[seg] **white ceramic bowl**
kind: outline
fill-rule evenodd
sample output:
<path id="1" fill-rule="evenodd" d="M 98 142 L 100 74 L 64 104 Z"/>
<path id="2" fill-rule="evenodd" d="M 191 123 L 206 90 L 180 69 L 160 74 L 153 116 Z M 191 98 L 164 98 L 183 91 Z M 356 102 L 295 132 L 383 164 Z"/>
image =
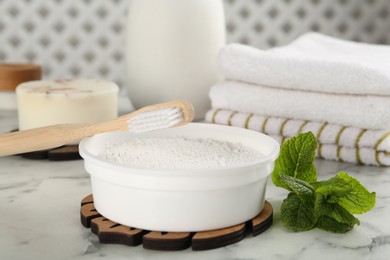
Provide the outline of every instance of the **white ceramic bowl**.
<path id="1" fill-rule="evenodd" d="M 257 215 L 264 206 L 267 178 L 273 170 L 275 160 L 279 152 L 279 144 L 270 137 L 255 131 L 219 125 L 191 123 L 183 127 L 173 128 L 138 134 L 131 134 L 127 132 L 116 132 L 101 134 L 83 140 L 80 144 L 80 154 L 84 159 L 86 171 L 90 174 L 95 206 L 99 213 L 111 220 L 127 226 L 150 230 L 178 232 L 210 230 L 232 226 L 246 221 Z M 98 158 L 98 154 L 105 149 L 107 144 L 126 142 L 134 137 L 179 136 L 189 138 L 210 138 L 240 143 L 259 151 L 265 156 L 259 160 L 235 167 L 208 169 L 154 169 L 132 168 L 114 163 Z"/>

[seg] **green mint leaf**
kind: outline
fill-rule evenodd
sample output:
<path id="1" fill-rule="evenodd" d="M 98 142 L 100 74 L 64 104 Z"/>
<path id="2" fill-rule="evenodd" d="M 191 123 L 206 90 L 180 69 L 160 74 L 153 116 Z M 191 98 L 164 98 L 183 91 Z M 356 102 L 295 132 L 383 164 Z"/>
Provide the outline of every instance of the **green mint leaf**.
<path id="1" fill-rule="evenodd" d="M 288 196 L 283 202 L 281 206 L 281 218 L 284 225 L 288 228 L 294 231 L 304 231 L 312 229 L 316 225 L 317 221 L 314 212 L 314 201 L 309 199 L 310 200 L 301 200 L 296 194 L 291 192 Z"/>
<path id="2" fill-rule="evenodd" d="M 321 194 L 316 193 L 315 196 L 315 203 L 314 208 L 315 214 L 318 219 L 321 217 L 326 216 L 330 217 L 334 219 L 338 222 L 351 225 L 352 226 L 356 224 L 360 224 L 359 220 L 356 218 L 350 213 L 345 209 L 339 205 L 335 203 L 331 203 L 326 200 L 326 197 Z"/>
<path id="3" fill-rule="evenodd" d="M 366 212 L 370 210 L 375 206 L 376 196 L 375 192 L 370 193 L 364 186 L 360 184 L 360 182 L 351 176 L 343 172 L 339 172 L 336 177 L 343 180 L 351 185 L 351 189 L 348 193 L 343 196 L 339 198 L 338 204 L 344 208 L 348 211 L 353 214 L 361 214 Z"/>
<path id="4" fill-rule="evenodd" d="M 318 219 L 316 226 L 316 227 L 326 231 L 337 233 L 345 233 L 352 229 L 353 227 L 353 225 L 339 222 L 333 218 L 329 216 L 323 216 Z"/>
<path id="5" fill-rule="evenodd" d="M 325 197 L 327 202 L 332 203 L 337 203 L 352 214 L 361 214 L 368 211 L 374 207 L 376 197 L 375 193 L 368 192 L 366 188 L 360 184 L 360 182 L 347 174 L 343 172 L 339 172 L 338 175 L 326 181 L 317 182 L 312 184 L 315 188 L 315 194 L 320 194 Z"/>
<path id="6" fill-rule="evenodd" d="M 314 208 L 316 217 L 318 218 L 325 215 L 329 214 L 333 209 L 332 204 L 327 201 L 327 197 L 320 193 L 315 192 L 315 197 Z"/>
<path id="7" fill-rule="evenodd" d="M 352 188 L 351 184 L 348 183 L 341 179 L 336 176 L 328 180 L 316 182 L 312 183 L 312 184 L 315 188 L 316 195 L 317 194 L 321 194 L 325 199 L 326 197 L 327 202 L 333 203 L 337 203 L 338 202 L 340 197 L 346 196 L 351 190 Z"/>
<path id="8" fill-rule="evenodd" d="M 314 193 L 314 187 L 306 182 L 303 181 L 285 174 L 281 174 L 279 180 L 282 185 L 289 188 L 287 189 L 291 191 L 292 191 L 296 194 L 297 194 L 300 199 L 305 199 L 308 197 L 312 197 Z"/>
<path id="9" fill-rule="evenodd" d="M 275 185 L 289 190 L 288 186 L 280 181 L 280 176 L 283 174 L 296 178 L 309 183 L 316 181 L 317 177 L 316 169 L 314 164 L 315 154 L 318 145 L 315 136 L 311 132 L 299 134 L 284 142 L 281 147 L 280 154 L 278 158 L 275 162 L 275 166 L 272 175 L 272 180 Z"/>
<path id="10" fill-rule="evenodd" d="M 330 213 L 329 216 L 333 217 L 335 220 L 341 223 L 348 224 L 353 226 L 357 224 L 358 226 L 360 223 L 360 221 L 349 212 L 338 204 L 332 204 L 333 209 Z"/>

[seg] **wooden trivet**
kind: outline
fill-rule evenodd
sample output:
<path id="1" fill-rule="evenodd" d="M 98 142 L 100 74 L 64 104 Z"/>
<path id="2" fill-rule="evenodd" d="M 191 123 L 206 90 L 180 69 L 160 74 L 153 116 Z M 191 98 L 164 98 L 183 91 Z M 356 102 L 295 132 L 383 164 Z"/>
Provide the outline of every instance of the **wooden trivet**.
<path id="1" fill-rule="evenodd" d="M 78 160 L 83 158 L 79 155 L 79 150 L 78 145 L 66 145 L 60 147 L 47 150 L 37 151 L 20 154 L 17 154 L 20 156 L 24 158 L 36 160 L 42 160 L 59 161 Z M 10 131 L 13 132 L 18 131 L 17 129 Z"/>
<path id="2" fill-rule="evenodd" d="M 244 223 L 229 227 L 216 230 L 197 232 L 171 232 L 151 231 L 125 226 L 109 220 L 98 213 L 94 206 L 93 200 L 93 196 L 89 195 L 81 201 L 81 208 L 80 212 L 82 225 L 87 228 L 91 228 L 91 231 L 99 237 L 100 243 L 122 244 L 130 246 L 137 246 L 142 244 L 145 249 L 161 250 L 165 251 L 180 250 L 186 249 L 190 247 L 194 250 L 205 250 L 223 247 L 240 241 L 248 234 L 256 236 L 268 229 L 272 225 L 273 217 L 273 212 L 272 205 L 266 200 L 264 210 L 255 217 Z"/>

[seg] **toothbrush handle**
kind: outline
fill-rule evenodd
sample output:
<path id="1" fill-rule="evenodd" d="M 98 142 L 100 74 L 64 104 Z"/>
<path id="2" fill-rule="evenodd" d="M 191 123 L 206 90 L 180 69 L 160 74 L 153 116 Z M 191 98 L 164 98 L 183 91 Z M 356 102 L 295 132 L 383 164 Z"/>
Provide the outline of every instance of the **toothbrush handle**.
<path id="1" fill-rule="evenodd" d="M 87 125 L 53 125 L 55 126 L 50 126 L 15 132 L 0 135 L 0 156 L 4 156 L 35 151 L 48 149 L 58 147 L 73 142 L 78 141 L 84 137 L 88 136 Z"/>

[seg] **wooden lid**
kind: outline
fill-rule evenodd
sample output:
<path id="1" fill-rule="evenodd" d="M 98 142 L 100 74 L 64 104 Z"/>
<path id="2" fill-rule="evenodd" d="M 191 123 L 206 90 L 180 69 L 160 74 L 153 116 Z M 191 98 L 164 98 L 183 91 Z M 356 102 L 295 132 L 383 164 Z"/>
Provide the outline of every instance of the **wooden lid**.
<path id="1" fill-rule="evenodd" d="M 41 80 L 41 66 L 34 64 L 25 64 L 9 63 L 5 63 L 0 65 L 0 91 L 14 91 L 17 86 L 21 83 L 34 80 Z"/>

